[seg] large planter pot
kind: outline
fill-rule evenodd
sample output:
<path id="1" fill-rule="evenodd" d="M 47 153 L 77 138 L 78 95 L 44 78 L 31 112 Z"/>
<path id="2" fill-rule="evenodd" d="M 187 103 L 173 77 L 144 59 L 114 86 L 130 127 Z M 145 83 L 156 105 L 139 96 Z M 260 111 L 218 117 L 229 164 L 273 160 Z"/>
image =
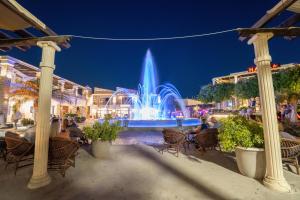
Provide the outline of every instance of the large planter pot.
<path id="1" fill-rule="evenodd" d="M 266 169 L 266 164 L 265 153 L 264 149 L 260 148 L 251 148 L 237 147 L 235 150 L 238 168 L 241 173 L 242 174 L 248 177 L 258 179 L 263 179 L 265 175 Z"/>
<path id="2" fill-rule="evenodd" d="M 102 141 L 98 140 L 100 141 L 93 141 L 92 144 L 92 153 L 94 157 L 104 159 L 110 158 L 110 154 L 111 142 L 107 141 Z"/>

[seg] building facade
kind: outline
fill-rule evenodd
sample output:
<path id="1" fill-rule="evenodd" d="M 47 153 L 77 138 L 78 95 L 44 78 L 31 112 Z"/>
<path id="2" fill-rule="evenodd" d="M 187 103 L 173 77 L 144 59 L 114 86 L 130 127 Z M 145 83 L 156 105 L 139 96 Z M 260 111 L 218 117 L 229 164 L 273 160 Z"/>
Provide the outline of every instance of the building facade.
<path id="1" fill-rule="evenodd" d="M 239 99 L 235 97 L 232 97 L 232 99 L 219 103 L 216 105 L 218 109 L 226 109 L 230 110 L 239 108 L 240 107 L 249 107 L 247 106 L 255 107 L 256 111 L 260 112 L 260 102 L 259 97 L 250 99 Z M 213 78 L 212 81 L 213 85 L 217 84 L 226 83 L 232 83 L 236 84 L 239 81 L 244 79 L 248 79 L 253 77 L 256 76 L 256 66 L 250 66 L 246 71 L 238 72 L 229 74 L 229 75 L 218 77 Z M 278 64 L 272 63 L 271 66 L 272 73 L 275 73 L 281 70 L 284 70 L 290 68 L 296 67 L 300 67 L 300 64 L 295 63 L 285 64 Z"/>
<path id="2" fill-rule="evenodd" d="M 37 101 L 38 87 L 40 72 L 40 68 L 34 66 L 10 56 L 0 56 L 0 109 L 1 123 L 12 121 L 12 115 L 16 109 L 22 114 L 22 118 L 34 119 L 37 111 Z M 51 114 L 62 117 L 67 113 L 75 113 L 81 116 L 89 116 L 90 109 L 89 106 L 89 99 L 92 93 L 91 88 L 80 85 L 56 75 L 53 75 L 53 83 L 51 105 Z"/>
<path id="3" fill-rule="evenodd" d="M 130 117 L 132 109 L 131 96 L 136 94 L 137 92 L 138 91 L 124 88 L 119 88 L 117 87 L 115 91 L 107 89 L 95 87 L 94 89 L 94 93 L 92 95 L 91 110 L 91 114 L 93 118 L 104 118 L 106 114 L 110 114 L 113 118 L 119 117 L 124 118 L 122 117 L 128 118 Z"/>

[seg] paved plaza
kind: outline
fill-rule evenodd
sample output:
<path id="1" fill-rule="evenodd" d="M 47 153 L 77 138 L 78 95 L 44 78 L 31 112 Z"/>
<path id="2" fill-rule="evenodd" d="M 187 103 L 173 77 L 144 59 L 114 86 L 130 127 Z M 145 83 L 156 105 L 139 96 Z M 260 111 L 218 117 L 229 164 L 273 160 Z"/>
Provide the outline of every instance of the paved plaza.
<path id="1" fill-rule="evenodd" d="M 26 186 L 31 175 L 32 168 L 30 167 L 18 170 L 17 175 L 14 175 L 12 165 L 4 171 L 4 162 L 0 160 L 0 178 L 1 186 L 0 188 L 1 200 L 25 199 L 23 200 L 38 200 L 43 199 L 48 200 L 100 199 L 156 200 L 167 199 L 184 199 L 189 200 L 198 199 L 221 199 L 219 200 L 231 199 L 300 199 L 300 180 L 299 176 L 285 170 L 285 177 L 292 186 L 294 191 L 292 194 L 286 193 L 278 193 L 267 189 L 259 182 L 241 175 L 239 173 L 232 155 L 216 151 L 209 151 L 204 154 L 197 152 L 192 148 L 185 153 L 181 153 L 178 157 L 170 153 L 166 152 L 162 154 L 158 152 L 158 147 L 149 146 L 142 144 L 137 145 L 113 145 L 111 153 L 111 158 L 107 160 L 102 160 L 96 159 L 89 154 L 89 146 L 81 147 L 76 162 L 76 168 L 70 168 L 64 178 L 55 172 L 50 172 L 52 179 L 51 185 L 35 190 L 29 190 Z"/>

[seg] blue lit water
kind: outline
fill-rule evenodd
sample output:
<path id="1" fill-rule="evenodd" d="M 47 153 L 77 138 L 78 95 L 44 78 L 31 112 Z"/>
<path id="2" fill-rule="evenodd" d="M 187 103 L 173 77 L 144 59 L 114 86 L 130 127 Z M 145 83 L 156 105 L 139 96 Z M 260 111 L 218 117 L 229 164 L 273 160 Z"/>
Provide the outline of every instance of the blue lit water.
<path id="1" fill-rule="evenodd" d="M 159 85 L 157 70 L 153 57 L 150 50 L 148 49 L 145 57 L 143 65 L 143 69 L 141 78 L 141 82 L 138 86 L 138 90 L 134 93 L 123 88 L 120 88 L 112 95 L 107 103 L 107 106 L 112 103 L 110 101 L 119 93 L 125 93 L 129 97 L 126 103 L 132 105 L 131 113 L 126 120 L 121 120 L 123 126 L 130 127 L 166 127 L 189 126 L 196 126 L 200 124 L 200 121 L 197 119 L 188 119 L 187 111 L 183 100 L 179 92 L 174 85 L 168 83 Z M 180 116 L 180 120 L 176 119 Z"/>

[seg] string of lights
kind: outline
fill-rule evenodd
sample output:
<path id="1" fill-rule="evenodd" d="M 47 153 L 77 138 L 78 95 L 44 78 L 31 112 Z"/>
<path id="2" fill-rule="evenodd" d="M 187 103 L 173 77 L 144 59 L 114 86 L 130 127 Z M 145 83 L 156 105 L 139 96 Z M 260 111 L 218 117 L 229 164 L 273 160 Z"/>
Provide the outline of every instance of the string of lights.
<path id="1" fill-rule="evenodd" d="M 183 39 L 196 38 L 208 36 L 223 34 L 225 33 L 237 31 L 239 29 L 237 28 L 233 28 L 235 29 L 231 29 L 214 32 L 198 34 L 190 35 L 179 36 L 167 37 L 146 38 L 119 38 L 101 37 L 84 36 L 80 35 L 66 35 L 74 38 L 85 39 L 97 40 L 116 41 L 150 41 L 169 40 L 174 40 Z"/>

